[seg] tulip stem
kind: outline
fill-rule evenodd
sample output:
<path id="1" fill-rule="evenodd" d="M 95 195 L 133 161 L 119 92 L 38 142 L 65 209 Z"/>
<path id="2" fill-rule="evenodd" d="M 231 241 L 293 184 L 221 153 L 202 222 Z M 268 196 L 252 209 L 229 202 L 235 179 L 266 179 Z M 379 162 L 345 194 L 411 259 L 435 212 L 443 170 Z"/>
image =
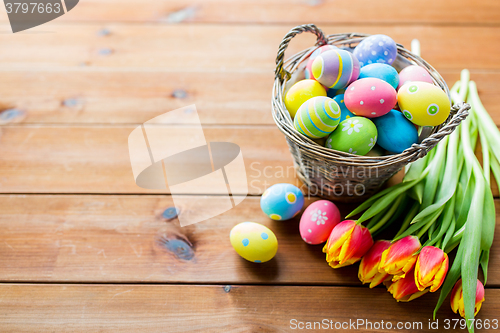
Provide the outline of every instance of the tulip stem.
<path id="1" fill-rule="evenodd" d="M 385 215 L 380 221 L 371 228 L 369 230 L 372 235 L 386 223 L 393 215 L 397 209 L 401 201 L 404 196 L 399 196 Z"/>
<path id="2" fill-rule="evenodd" d="M 416 215 L 418 212 L 420 207 L 419 203 L 415 201 L 409 212 L 405 218 L 402 225 L 398 232 L 394 238 L 395 239 L 397 238 L 409 227 L 410 223 Z"/>

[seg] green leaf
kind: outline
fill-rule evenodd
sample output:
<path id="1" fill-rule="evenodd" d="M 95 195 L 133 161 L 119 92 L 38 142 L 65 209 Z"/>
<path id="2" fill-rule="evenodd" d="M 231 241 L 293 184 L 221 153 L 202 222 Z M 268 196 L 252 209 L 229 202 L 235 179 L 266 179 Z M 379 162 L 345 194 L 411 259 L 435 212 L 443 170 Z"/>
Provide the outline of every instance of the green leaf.
<path id="1" fill-rule="evenodd" d="M 460 246 L 464 245 L 464 251 L 463 255 L 465 259 L 462 263 L 462 272 L 463 294 L 465 314 L 465 318 L 467 322 L 474 319 L 474 312 L 478 270 L 481 242 L 481 235 L 485 186 L 485 182 L 481 167 L 471 147 L 471 137 L 469 132 L 471 117 L 462 122 L 461 127 L 462 138 L 461 143 L 463 147 L 465 162 L 468 167 L 472 169 L 476 185 L 465 225 L 465 229 Z M 473 327 L 468 327 L 470 332 L 474 331 Z"/>
<path id="2" fill-rule="evenodd" d="M 412 181 L 404 183 L 400 186 L 395 186 L 391 187 L 392 191 L 383 196 L 379 198 L 373 203 L 372 202 L 371 207 L 366 210 L 358 220 L 358 224 L 371 218 L 377 214 L 389 205 L 398 197 L 403 193 L 416 184 L 421 179 L 417 179 Z M 352 213 L 348 215 L 349 217 Z"/>
<path id="3" fill-rule="evenodd" d="M 491 160 L 491 168 L 495 179 L 498 187 L 499 186 L 500 188 L 500 165 L 498 161 L 493 157 Z"/>
<path id="4" fill-rule="evenodd" d="M 444 208 L 443 214 L 440 216 L 442 217 L 439 231 L 434 235 L 432 237 L 428 243 L 427 245 L 431 246 L 432 245 L 436 243 L 448 230 L 454 216 L 455 196 L 453 196 L 446 204 Z"/>
<path id="5" fill-rule="evenodd" d="M 488 250 L 483 250 L 481 254 L 480 260 L 480 264 L 483 272 L 484 280 L 484 284 L 486 284 L 487 280 L 487 274 L 489 261 L 489 257 L 490 251 Z"/>
<path id="6" fill-rule="evenodd" d="M 456 222 L 454 216 L 452 216 L 452 220 L 443 240 L 441 247 L 444 251 L 445 250 L 447 246 L 455 231 Z M 447 252 L 446 250 L 445 252 Z"/>
<path id="7" fill-rule="evenodd" d="M 430 164 L 431 168 L 429 173 L 427 177 L 425 178 L 425 182 L 422 206 L 425 208 L 429 206 L 435 198 L 439 180 L 443 178 L 440 177 L 442 173 L 444 164 L 448 140 L 448 136 L 440 141 L 437 147 L 436 154 Z"/>
<path id="8" fill-rule="evenodd" d="M 454 131 L 450 136 L 448 143 L 446 154 L 446 164 L 444 174 L 444 178 L 441 178 L 441 184 L 437 196 L 437 201 L 431 205 L 428 206 L 423 210 L 415 217 L 413 223 L 417 222 L 424 217 L 434 212 L 442 206 L 447 203 L 456 191 L 459 176 L 457 173 L 457 160 L 458 138 L 459 138 L 458 131 Z M 428 178 L 433 176 L 431 171 Z"/>
<path id="9" fill-rule="evenodd" d="M 492 245 L 494 236 L 496 222 L 496 218 L 495 205 L 493 195 L 489 186 L 487 188 L 485 185 L 484 202 L 482 218 L 484 220 L 482 221 L 481 244 L 481 249 L 486 250 L 490 249 Z"/>
<path id="10" fill-rule="evenodd" d="M 430 224 L 436 221 L 439 216 L 443 210 L 444 206 L 441 209 L 427 216 L 423 219 L 416 223 L 411 225 L 407 230 L 397 237 L 392 241 L 396 241 L 405 237 L 409 235 L 411 235 L 418 230 L 424 227 L 429 226 L 430 228 Z"/>

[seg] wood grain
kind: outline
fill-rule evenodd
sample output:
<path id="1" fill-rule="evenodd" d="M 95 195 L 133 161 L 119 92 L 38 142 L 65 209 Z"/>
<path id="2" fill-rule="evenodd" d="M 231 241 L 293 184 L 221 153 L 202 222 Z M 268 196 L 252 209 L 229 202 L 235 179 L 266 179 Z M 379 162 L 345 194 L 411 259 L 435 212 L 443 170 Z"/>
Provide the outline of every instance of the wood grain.
<path id="1" fill-rule="evenodd" d="M 170 193 L 165 190 L 151 190 L 140 188 L 135 184 L 130 163 L 128 147 L 128 137 L 135 126 L 69 126 L 13 125 L 2 128 L 0 141 L 0 193 Z M 283 134 L 274 126 L 232 126 L 228 127 L 212 126 L 205 126 L 204 131 L 207 142 L 229 141 L 240 146 L 245 163 L 249 194 L 260 194 L 272 184 L 285 182 L 301 186 L 296 177 L 291 156 Z M 207 194 L 219 194 L 211 184 L 204 184 L 196 189 L 196 193 Z M 168 132 L 181 138 L 189 127 L 173 126 Z M 492 187 L 494 195 L 498 197 L 497 188 L 494 183 Z M 181 139 L 177 144 L 181 145 L 185 143 Z"/>
<path id="2" fill-rule="evenodd" d="M 321 245 L 313 246 L 307 245 L 300 237 L 298 230 L 298 218 L 284 222 L 271 221 L 260 210 L 260 197 L 248 197 L 235 208 L 207 221 L 181 228 L 177 220 L 169 221 L 162 217 L 163 210 L 174 205 L 170 196 L 105 196 L 83 195 L 1 195 L 0 200 L 0 268 L 0 282 L 47 282 L 180 283 L 295 284 L 320 285 L 360 285 L 357 276 L 357 265 L 335 270 L 331 269 L 326 263 Z M 240 258 L 232 248 L 228 237 L 232 226 L 244 221 L 253 221 L 265 225 L 275 232 L 279 243 L 279 250 L 274 260 L 258 266 Z M 488 286 L 500 287 L 500 239 L 496 237 L 490 256 Z M 343 217 L 353 209 L 354 205 L 338 204 Z M 496 199 L 497 227 L 500 227 L 500 200 Z M 210 206 L 217 206 L 220 202 L 219 197 L 211 197 Z"/>
<path id="3" fill-rule="evenodd" d="M 22 123 L 39 124 L 139 124 L 166 112 L 194 103 L 203 124 L 273 125 L 270 99 L 273 82 L 273 73 L 250 72 L 246 73 L 234 72 L 207 73 L 203 72 L 162 72 L 100 71 L 89 68 L 69 75 L 59 71 L 3 71 L 0 86 L 0 124 Z M 500 105 L 497 101 L 500 84 L 500 72 L 471 71 L 471 79 L 476 81 L 482 102 L 491 115 L 496 124 L 500 125 Z M 450 87 L 459 79 L 459 71 L 443 70 L 442 74 Z M 189 122 L 193 120 L 187 117 L 178 121 Z M 10 111 L 1 114 L 1 109 Z"/>
<path id="4" fill-rule="evenodd" d="M 405 23 L 460 24 L 467 23 L 498 24 L 500 17 L 500 6 L 496 0 L 485 0 L 474 3 L 474 9 L 470 10 L 470 2 L 463 0 L 452 1 L 448 0 L 435 1 L 429 0 L 416 1 L 406 0 L 399 1 L 397 7 L 391 0 L 382 0 L 375 2 L 368 2 L 361 0 L 342 2 L 330 0 L 299 0 L 294 1 L 276 0 L 272 1 L 256 0 L 214 0 L 210 1 L 202 0 L 175 0 L 165 1 L 144 0 L 140 2 L 133 1 L 101 0 L 87 0 L 79 3 L 77 8 L 57 20 L 72 22 L 84 22 L 95 21 L 107 23 L 111 21 L 128 22 L 162 22 L 166 23 L 189 22 L 246 23 L 283 23 L 294 24 L 308 22 L 327 24 L 334 22 L 343 23 Z M 2 11 L 1 18 L 6 21 L 6 14 Z"/>
<path id="5" fill-rule="evenodd" d="M 202 72 L 220 72 L 231 71 L 272 73 L 278 47 L 284 36 L 293 26 L 289 24 L 283 25 L 242 25 L 198 24 L 187 25 L 129 24 L 64 24 L 56 22 L 40 26 L 25 33 L 15 34 L 0 34 L 0 71 L 25 70 L 64 70 L 72 73 L 86 67 L 91 67 L 96 69 L 164 72 L 169 71 Z M 372 34 L 379 33 L 390 35 L 397 42 L 410 47 L 411 39 L 418 38 L 421 43 L 421 53 L 428 62 L 440 70 L 449 69 L 460 70 L 464 68 L 475 69 L 500 69 L 497 55 L 500 42 L 500 26 L 441 26 L 403 25 L 322 25 L 326 34 L 358 31 Z M 293 39 L 288 56 L 315 43 L 312 33 Z M 107 36 L 99 33 L 105 26 L 109 32 Z"/>
<path id="6" fill-rule="evenodd" d="M 113 285 L 26 285 L 6 284 L 0 286 L 1 301 L 0 306 L 0 326 L 3 332 L 25 332 L 35 330 L 39 332 L 111 331 L 130 332 L 194 332 L 290 332 L 295 326 L 293 319 L 301 322 L 331 320 L 333 324 L 347 322 L 343 329 L 353 328 L 348 321 L 364 320 L 372 323 L 384 321 L 384 328 L 376 332 L 394 332 L 398 322 L 409 322 L 411 332 L 437 332 L 428 328 L 437 294 L 426 295 L 408 304 L 395 302 L 383 288 L 370 289 L 366 288 L 286 286 L 182 286 Z M 486 300 L 476 319 L 498 319 L 500 308 L 500 289 L 487 289 L 485 294 Z M 446 301 L 438 314 L 440 332 L 445 330 L 445 320 L 457 318 Z M 352 331 L 373 332 L 375 326 L 358 326 Z M 391 322 L 393 329 L 387 329 L 387 322 Z M 421 326 L 412 326 L 414 322 L 421 322 Z M 476 330 L 476 332 L 489 332 L 489 330 Z M 321 328 L 317 326 L 315 332 Z"/>

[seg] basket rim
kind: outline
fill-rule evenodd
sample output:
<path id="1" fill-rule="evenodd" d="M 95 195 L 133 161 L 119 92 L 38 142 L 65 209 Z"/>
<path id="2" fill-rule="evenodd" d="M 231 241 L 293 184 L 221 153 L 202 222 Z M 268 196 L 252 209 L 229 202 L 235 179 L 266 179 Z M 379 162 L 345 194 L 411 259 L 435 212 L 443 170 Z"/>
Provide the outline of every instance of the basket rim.
<path id="1" fill-rule="evenodd" d="M 275 79 L 272 94 L 272 116 L 279 129 L 291 141 L 309 153 L 324 159 L 333 159 L 338 163 L 348 165 L 359 165 L 367 167 L 381 167 L 401 163 L 406 164 L 414 161 L 426 155 L 428 151 L 435 147 L 439 141 L 449 134 L 467 117 L 470 106 L 464 102 L 453 105 L 449 116 L 443 124 L 435 127 L 428 127 L 429 135 L 420 142 L 413 145 L 401 153 L 381 156 L 361 156 L 348 153 L 321 146 L 295 129 L 293 125 L 293 121 L 284 103 L 284 91 L 291 76 L 308 57 L 318 48 L 327 44 L 343 47 L 352 47 L 371 35 L 353 32 L 349 33 L 341 33 L 324 36 L 321 30 L 314 25 L 310 24 L 296 27 L 289 32 L 282 41 L 279 49 Z M 425 60 L 409 51 L 402 44 L 397 44 L 398 60 L 422 67 L 430 74 L 434 82 L 446 92 L 451 101 L 448 86 L 440 74 Z M 314 32 L 319 37 L 316 45 L 303 50 L 293 55 L 289 59 L 283 60 L 284 51 L 292 37 L 304 31 Z"/>

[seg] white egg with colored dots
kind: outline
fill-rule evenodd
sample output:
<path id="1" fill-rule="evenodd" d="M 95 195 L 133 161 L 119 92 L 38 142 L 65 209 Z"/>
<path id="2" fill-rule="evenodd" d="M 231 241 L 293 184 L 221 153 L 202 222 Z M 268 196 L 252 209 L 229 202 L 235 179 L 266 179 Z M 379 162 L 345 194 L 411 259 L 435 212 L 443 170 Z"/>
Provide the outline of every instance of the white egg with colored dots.
<path id="1" fill-rule="evenodd" d="M 263 263 L 272 259 L 277 252 L 278 246 L 278 242 L 274 233 L 268 228 L 263 225 L 253 222 L 242 222 L 233 227 L 230 233 L 230 240 L 231 244 L 237 253 L 243 258 L 249 261 L 257 263 Z"/>
<path id="2" fill-rule="evenodd" d="M 270 187 L 263 193 L 260 203 L 262 211 L 270 218 L 274 220 L 287 220 L 296 216 L 301 210 L 304 204 L 304 197 L 300 189 L 293 185 L 285 183 L 277 184 Z"/>
<path id="3" fill-rule="evenodd" d="M 441 89 L 435 85 L 427 82 L 412 81 L 405 84 L 400 88 L 397 94 L 397 98 L 400 109 L 404 116 L 413 123 L 419 126 L 437 126 L 446 121 L 450 113 L 451 104 L 447 94 Z"/>

